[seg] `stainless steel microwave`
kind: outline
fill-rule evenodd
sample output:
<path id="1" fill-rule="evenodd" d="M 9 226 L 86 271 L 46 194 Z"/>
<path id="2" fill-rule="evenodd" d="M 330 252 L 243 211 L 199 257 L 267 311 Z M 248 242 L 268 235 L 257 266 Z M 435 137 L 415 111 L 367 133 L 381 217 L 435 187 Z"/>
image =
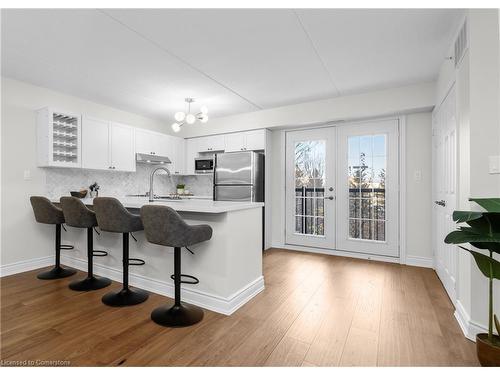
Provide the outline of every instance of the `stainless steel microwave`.
<path id="1" fill-rule="evenodd" d="M 214 158 L 208 157 L 198 157 L 200 158 L 195 158 L 195 173 L 213 173 L 214 171 Z"/>

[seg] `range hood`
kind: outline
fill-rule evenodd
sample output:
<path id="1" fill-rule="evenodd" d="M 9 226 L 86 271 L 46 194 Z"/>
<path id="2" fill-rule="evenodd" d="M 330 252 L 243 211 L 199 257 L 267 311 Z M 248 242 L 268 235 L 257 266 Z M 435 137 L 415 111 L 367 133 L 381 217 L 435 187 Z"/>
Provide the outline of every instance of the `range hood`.
<path id="1" fill-rule="evenodd" d="M 172 162 L 171 161 L 168 157 L 164 156 L 155 155 L 140 153 L 136 153 L 136 162 L 138 163 L 156 165 L 160 165 L 169 164 Z"/>

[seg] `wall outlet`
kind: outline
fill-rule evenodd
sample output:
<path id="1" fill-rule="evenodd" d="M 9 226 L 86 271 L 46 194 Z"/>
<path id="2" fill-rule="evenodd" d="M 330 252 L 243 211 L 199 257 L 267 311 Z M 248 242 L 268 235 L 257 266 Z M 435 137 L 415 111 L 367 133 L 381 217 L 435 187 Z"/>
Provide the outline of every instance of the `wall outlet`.
<path id="1" fill-rule="evenodd" d="M 24 180 L 29 181 L 27 180 L 31 180 L 31 175 L 30 170 L 24 170 L 24 172 L 23 176 Z"/>
<path id="2" fill-rule="evenodd" d="M 498 156 L 490 156 L 489 159 L 489 174 L 500 174 L 500 155 L 496 155 Z"/>

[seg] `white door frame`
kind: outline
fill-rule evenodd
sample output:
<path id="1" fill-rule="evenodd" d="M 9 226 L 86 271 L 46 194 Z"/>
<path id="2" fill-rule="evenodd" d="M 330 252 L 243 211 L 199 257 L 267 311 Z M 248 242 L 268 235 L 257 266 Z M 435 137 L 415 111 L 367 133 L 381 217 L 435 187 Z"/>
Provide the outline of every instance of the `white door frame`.
<path id="1" fill-rule="evenodd" d="M 375 120 L 398 120 L 399 124 L 399 231 L 399 258 L 390 257 L 349 252 L 305 246 L 292 245 L 286 244 L 285 236 L 286 228 L 285 224 L 286 212 L 286 172 L 284 167 L 280 174 L 280 193 L 279 204 L 281 214 L 279 220 L 279 239 L 273 240 L 272 247 L 298 251 L 350 257 L 383 261 L 395 263 L 408 264 L 422 266 L 428 266 L 427 263 L 421 265 L 418 260 L 407 259 L 406 250 L 406 144 L 406 115 L 392 116 L 367 118 L 349 121 L 355 123 L 367 122 Z M 327 123 L 320 125 L 307 127 L 299 126 L 293 128 L 281 130 L 280 135 L 280 160 L 279 165 L 284 165 L 286 157 L 285 155 L 286 147 L 286 132 L 294 130 L 306 130 L 310 129 L 336 126 L 345 124 L 345 122 L 340 123 Z"/>

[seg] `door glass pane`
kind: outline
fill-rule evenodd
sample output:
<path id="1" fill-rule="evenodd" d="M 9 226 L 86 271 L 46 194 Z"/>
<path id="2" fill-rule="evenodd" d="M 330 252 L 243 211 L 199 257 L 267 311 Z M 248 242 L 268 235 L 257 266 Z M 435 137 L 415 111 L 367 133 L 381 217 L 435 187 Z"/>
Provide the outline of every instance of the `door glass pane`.
<path id="1" fill-rule="evenodd" d="M 349 238 L 354 239 L 359 239 L 375 241 L 385 241 L 386 219 L 385 190 L 387 153 L 386 149 L 386 134 L 376 134 L 374 135 L 352 136 L 348 137 L 348 187 L 349 191 L 348 200 L 349 213 L 348 217 L 349 223 Z"/>
<path id="2" fill-rule="evenodd" d="M 316 236 L 324 236 L 324 198 L 323 200 L 325 185 L 325 154 L 326 140 L 315 140 L 313 141 L 305 141 L 295 142 L 294 146 L 295 154 L 295 221 L 295 233 Z"/>

